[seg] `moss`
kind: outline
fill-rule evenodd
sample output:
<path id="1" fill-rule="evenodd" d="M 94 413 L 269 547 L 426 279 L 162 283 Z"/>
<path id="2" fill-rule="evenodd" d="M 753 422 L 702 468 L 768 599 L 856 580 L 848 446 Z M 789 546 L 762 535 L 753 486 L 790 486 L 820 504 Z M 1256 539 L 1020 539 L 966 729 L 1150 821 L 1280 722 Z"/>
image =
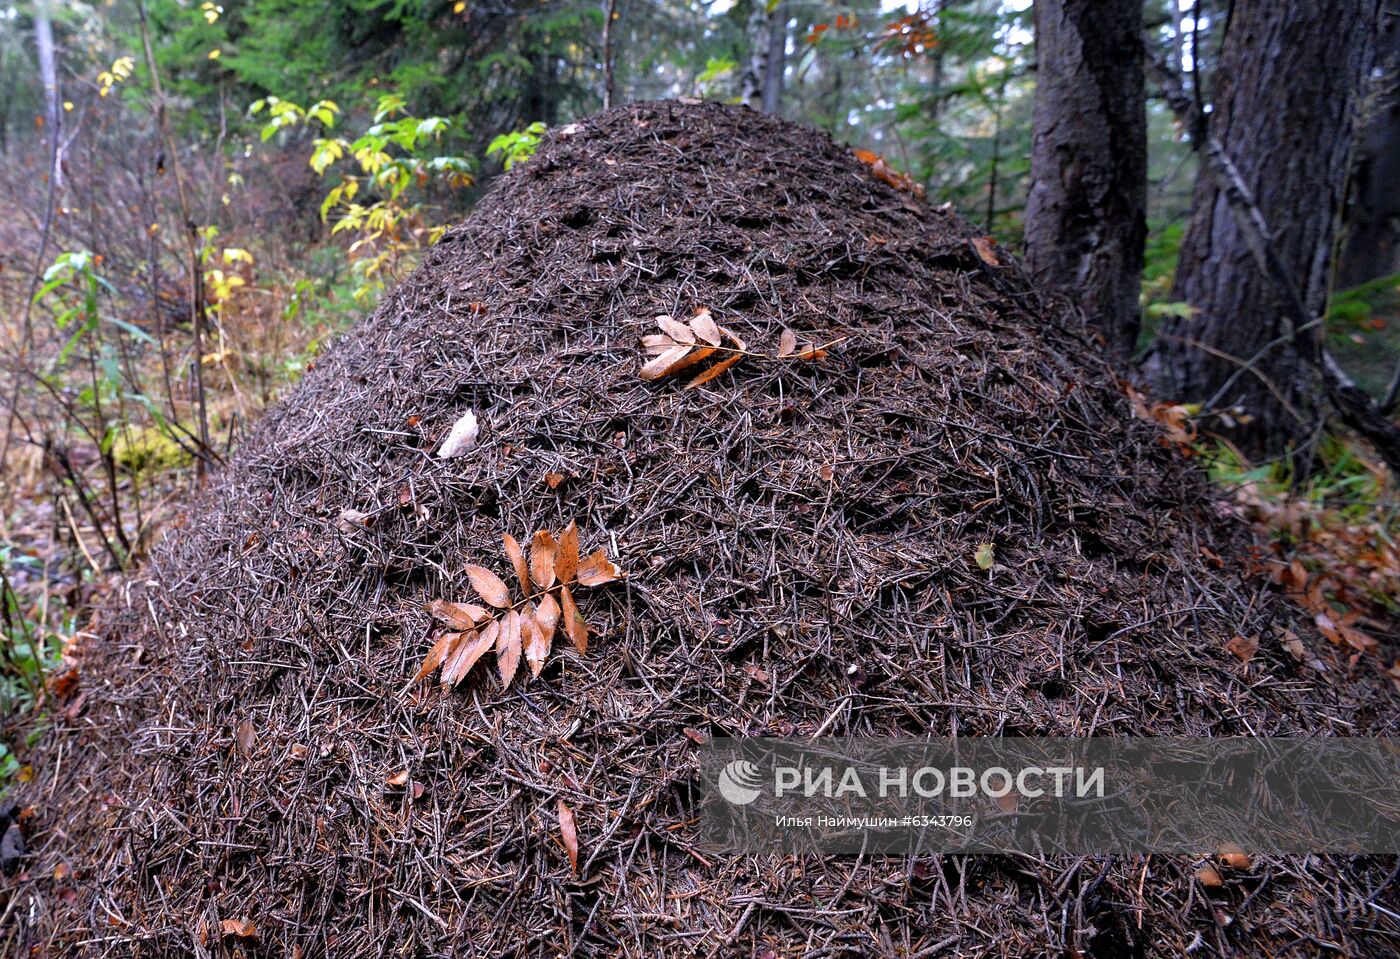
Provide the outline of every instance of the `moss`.
<path id="1" fill-rule="evenodd" d="M 134 427 L 116 430 L 112 445 L 112 454 L 115 461 L 122 468 L 134 474 L 155 473 L 186 466 L 192 462 L 192 455 L 172 438 L 167 431 L 154 426 Z"/>

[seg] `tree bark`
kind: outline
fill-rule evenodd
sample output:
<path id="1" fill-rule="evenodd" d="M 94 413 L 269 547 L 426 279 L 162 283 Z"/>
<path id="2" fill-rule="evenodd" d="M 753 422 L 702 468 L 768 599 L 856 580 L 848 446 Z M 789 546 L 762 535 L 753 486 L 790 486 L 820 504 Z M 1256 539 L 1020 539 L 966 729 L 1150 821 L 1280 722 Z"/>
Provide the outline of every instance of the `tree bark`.
<path id="1" fill-rule="evenodd" d="M 54 189 L 60 188 L 62 179 L 62 109 L 57 67 L 57 56 L 53 38 L 51 12 L 48 0 L 37 0 L 34 9 L 34 29 L 37 55 L 45 101 L 47 133 L 50 140 L 52 159 L 50 173 Z"/>
<path id="2" fill-rule="evenodd" d="M 1360 91 L 1373 62 L 1380 0 L 1236 0 L 1219 60 L 1209 129 L 1192 131 L 1197 139 L 1208 133 L 1228 154 L 1272 233 L 1271 250 L 1297 290 L 1302 314 L 1319 316 L 1325 304 L 1335 228 L 1342 207 L 1355 111 Z M 1268 458 L 1298 448 L 1318 427 L 1323 386 L 1320 375 L 1321 325 L 1293 335 L 1291 313 L 1253 251 L 1218 178 L 1202 174 L 1196 183 L 1191 220 L 1181 250 L 1172 299 L 1190 304 L 1194 313 L 1164 321 L 1149 369 L 1162 396 L 1175 400 L 1212 402 L 1217 408 L 1240 408 L 1228 432 L 1246 455 Z"/>
<path id="3" fill-rule="evenodd" d="M 749 47 L 749 59 L 741 79 L 740 101 L 754 110 L 761 110 L 764 84 L 767 74 L 768 45 L 767 16 L 764 0 L 752 0 L 753 5 L 747 23 L 747 32 Z"/>
<path id="4" fill-rule="evenodd" d="M 1359 132 L 1343 244 L 1336 285 L 1343 290 L 1400 271 L 1400 7 L 1383 14 L 1377 49 L 1378 70 L 1362 109 L 1362 127 Z"/>
<path id="5" fill-rule="evenodd" d="M 1133 353 L 1140 327 L 1139 290 L 1146 234 L 1147 142 L 1141 0 L 1037 0 L 1034 9 L 1038 61 L 1030 190 L 1025 215 L 1026 263 L 1039 282 L 1074 295 L 1114 353 L 1123 358 Z"/>
<path id="6" fill-rule="evenodd" d="M 781 97 L 783 86 L 787 34 L 786 27 L 787 17 L 781 2 L 767 15 L 767 32 L 768 50 L 766 58 L 762 94 L 762 109 L 766 112 L 776 115 L 780 112 Z"/>
<path id="7" fill-rule="evenodd" d="M 613 26 L 617 16 L 617 0 L 608 0 L 603 4 L 604 22 L 602 37 L 602 49 L 604 78 L 602 102 L 604 109 L 609 109 L 613 104 L 614 76 L 613 55 Z"/>

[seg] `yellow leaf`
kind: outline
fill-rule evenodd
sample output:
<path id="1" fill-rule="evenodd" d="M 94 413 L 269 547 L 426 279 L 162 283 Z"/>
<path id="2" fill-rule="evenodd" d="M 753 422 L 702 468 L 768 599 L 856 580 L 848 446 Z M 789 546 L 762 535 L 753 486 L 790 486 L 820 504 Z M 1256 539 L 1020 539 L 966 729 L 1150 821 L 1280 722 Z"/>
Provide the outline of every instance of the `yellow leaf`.
<path id="1" fill-rule="evenodd" d="M 1251 866 L 1251 861 L 1249 856 L 1242 847 L 1235 843 L 1225 842 L 1218 847 L 1219 860 L 1225 865 L 1233 869 L 1242 870 L 1248 870 Z"/>
<path id="2" fill-rule="evenodd" d="M 571 582 L 575 577 L 579 563 L 579 546 L 576 522 L 572 521 L 560 536 L 554 562 L 554 570 L 559 581 L 566 584 Z"/>
<path id="3" fill-rule="evenodd" d="M 531 543 L 530 570 L 533 581 L 542 589 L 548 589 L 555 581 L 555 557 L 558 545 L 551 534 L 544 529 L 535 533 Z"/>
<path id="4" fill-rule="evenodd" d="M 442 663 L 447 652 L 460 634 L 449 632 L 440 636 L 428 653 L 418 671 L 411 682 L 417 683 L 427 676 Z"/>
<path id="5" fill-rule="evenodd" d="M 590 587 L 600 585 L 617 580 L 621 574 L 619 568 L 608 559 L 604 551 L 600 549 L 589 556 L 580 567 L 577 574 L 579 584 Z"/>
<path id="6" fill-rule="evenodd" d="M 528 597 L 532 594 L 531 583 L 531 578 L 524 554 L 518 542 L 508 534 L 503 534 L 503 541 L 506 552 L 511 562 L 518 580 L 521 585 L 524 597 Z"/>
<path id="7" fill-rule="evenodd" d="M 248 939 L 256 938 L 257 933 L 255 924 L 247 918 L 240 918 L 236 919 L 226 919 L 221 922 L 220 927 L 222 935 Z"/>
<path id="8" fill-rule="evenodd" d="M 648 381 L 659 379 L 672 372 L 673 368 L 683 361 L 692 350 L 692 346 L 682 344 L 669 349 L 644 365 L 640 372 L 641 379 Z"/>
<path id="9" fill-rule="evenodd" d="M 1000 266 L 1000 261 L 995 252 L 994 241 L 990 236 L 979 236 L 971 239 L 971 243 L 979 257 L 986 264 L 992 266 Z"/>
<path id="10" fill-rule="evenodd" d="M 566 634 L 581 655 L 586 653 L 588 644 L 588 630 L 585 622 L 579 613 L 570 590 L 566 587 L 561 588 L 563 622 Z"/>
<path id="11" fill-rule="evenodd" d="M 547 649 L 551 645 L 561 614 L 561 610 L 559 605 L 552 595 L 546 593 L 540 600 L 534 615 L 535 620 L 541 631 L 542 641 Z"/>
<path id="12" fill-rule="evenodd" d="M 558 802 L 558 816 L 562 842 L 569 859 L 572 870 L 576 875 L 578 871 L 579 849 L 579 843 L 575 818 L 571 809 L 561 798 Z"/>
<path id="13" fill-rule="evenodd" d="M 650 356 L 656 356 L 666 352 L 678 345 L 671 337 L 664 334 L 650 334 L 642 338 L 642 343 L 645 350 Z"/>
<path id="14" fill-rule="evenodd" d="M 245 719 L 239 724 L 236 734 L 236 741 L 239 751 L 245 755 L 250 755 L 253 751 L 256 741 L 256 731 L 250 720 Z"/>
<path id="15" fill-rule="evenodd" d="M 994 551 L 994 545 L 990 543 L 984 543 L 979 545 L 974 555 L 975 561 L 978 567 L 983 570 L 989 570 L 995 564 Z"/>
<path id="16" fill-rule="evenodd" d="M 460 642 L 451 654 L 449 660 L 442 673 L 442 686 L 447 687 L 454 686 L 461 682 L 480 658 L 495 645 L 499 632 L 499 623 L 494 621 L 479 633 L 463 633 Z"/>
<path id="17" fill-rule="evenodd" d="M 481 566 L 467 565 L 465 570 L 471 584 L 476 591 L 489 605 L 504 609 L 511 605 L 510 593 L 504 582 L 495 574 Z"/>
<path id="18" fill-rule="evenodd" d="M 1227 642 L 1226 649 L 1242 662 L 1249 662 L 1259 650 L 1259 639 L 1257 635 L 1246 637 L 1237 635 Z"/>
<path id="19" fill-rule="evenodd" d="M 439 599 L 431 601 L 428 608 L 430 615 L 461 630 L 472 629 L 490 617 L 489 611 L 479 605 L 467 603 L 455 603 Z"/>
<path id="20" fill-rule="evenodd" d="M 468 409 L 456 422 L 449 434 L 443 441 L 436 454 L 438 458 L 452 458 L 463 454 L 475 447 L 479 433 L 477 418 L 472 410 Z"/>
<path id="21" fill-rule="evenodd" d="M 719 346 L 721 342 L 721 335 L 720 330 L 708 309 L 701 309 L 690 321 L 690 327 L 698 338 L 713 346 Z"/>
<path id="22" fill-rule="evenodd" d="M 738 364 L 744 358 L 742 353 L 736 353 L 714 365 L 693 379 L 686 385 L 686 389 L 692 389 L 700 386 L 721 375 L 729 369 Z"/>
<path id="23" fill-rule="evenodd" d="M 696 341 L 696 334 L 687 324 L 679 322 L 670 316 L 663 315 L 656 318 L 657 325 L 678 344 L 694 345 Z"/>
<path id="24" fill-rule="evenodd" d="M 522 642 L 522 617 L 513 609 L 502 618 L 496 642 L 497 663 L 503 686 L 509 687 L 517 671 L 521 656 Z"/>
<path id="25" fill-rule="evenodd" d="M 208 59 L 212 61 L 217 60 L 221 57 L 221 50 L 217 49 L 214 49 L 208 52 Z"/>
<path id="26" fill-rule="evenodd" d="M 547 635 L 534 611 L 530 609 L 522 619 L 522 634 L 525 656 L 533 676 L 538 677 L 548 657 L 553 630 Z"/>

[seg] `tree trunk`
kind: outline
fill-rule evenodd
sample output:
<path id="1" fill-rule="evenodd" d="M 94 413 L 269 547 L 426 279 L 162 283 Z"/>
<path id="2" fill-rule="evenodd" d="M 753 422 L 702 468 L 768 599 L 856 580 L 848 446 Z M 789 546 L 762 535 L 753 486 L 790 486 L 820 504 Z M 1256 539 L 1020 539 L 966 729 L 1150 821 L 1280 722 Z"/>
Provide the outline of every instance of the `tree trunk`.
<path id="1" fill-rule="evenodd" d="M 1037 0 L 1034 9 L 1038 63 L 1030 189 L 1025 216 L 1026 259 L 1029 269 L 1044 284 L 1073 294 L 1116 355 L 1127 357 L 1134 349 L 1140 327 L 1139 292 L 1146 234 L 1147 144 L 1141 0 Z"/>
<path id="2" fill-rule="evenodd" d="M 764 111 L 775 115 L 779 114 L 784 75 L 787 33 L 786 28 L 787 17 L 781 2 L 767 15 L 767 37 L 768 45 L 762 94 L 762 107 Z"/>
<path id="3" fill-rule="evenodd" d="M 1372 64 L 1380 0 L 1236 0 L 1219 60 L 1210 130 L 1234 161 L 1272 231 L 1274 251 L 1295 279 L 1308 315 L 1318 315 L 1324 306 L 1336 222 L 1342 205 L 1357 96 Z M 1190 223 L 1181 250 L 1172 299 L 1192 305 L 1193 315 L 1165 320 L 1150 368 L 1164 399 L 1207 402 L 1217 409 L 1238 407 L 1242 413 L 1224 421 L 1234 440 L 1248 456 L 1275 456 L 1295 447 L 1317 428 L 1321 390 L 1315 364 L 1299 352 L 1320 348 L 1321 330 L 1314 327 L 1295 342 L 1287 335 L 1289 321 L 1271 283 L 1259 266 L 1219 184 L 1210 176 L 1199 176 L 1196 184 Z"/>
<path id="4" fill-rule="evenodd" d="M 50 174 L 53 190 L 59 190 L 62 180 L 61 133 L 62 117 L 61 98 L 57 70 L 57 57 L 53 38 L 50 8 L 48 0 L 37 0 L 34 9 L 34 27 L 36 47 L 45 101 L 46 113 L 45 121 L 50 142 L 51 165 Z"/>
<path id="5" fill-rule="evenodd" d="M 1343 290 L 1400 271 L 1400 9 L 1393 13 L 1383 14 L 1377 49 L 1378 71 L 1362 110 L 1362 127 L 1359 132 L 1343 246 L 1336 283 Z"/>
<path id="6" fill-rule="evenodd" d="M 762 110 L 765 84 L 768 76 L 769 43 L 768 16 L 764 0 L 752 0 L 753 6 L 747 22 L 747 30 L 749 46 L 749 60 L 741 79 L 741 102 L 756 110 Z"/>
<path id="7" fill-rule="evenodd" d="M 617 17 L 617 0 L 608 0 L 603 4 L 604 22 L 602 37 L 602 49 L 604 78 L 602 102 L 604 109 L 609 109 L 613 104 L 614 74 L 613 55 L 613 27 Z"/>

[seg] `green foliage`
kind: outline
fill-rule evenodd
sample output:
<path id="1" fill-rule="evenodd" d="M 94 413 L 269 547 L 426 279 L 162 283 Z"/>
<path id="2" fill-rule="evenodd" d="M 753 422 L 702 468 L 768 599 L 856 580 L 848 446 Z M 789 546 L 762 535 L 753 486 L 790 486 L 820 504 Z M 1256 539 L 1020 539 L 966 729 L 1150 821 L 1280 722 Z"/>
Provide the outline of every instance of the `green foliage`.
<path id="1" fill-rule="evenodd" d="M 62 645 L 59 637 L 47 632 L 45 625 L 27 610 L 12 585 L 17 570 L 35 578 L 44 574 L 43 564 L 37 557 L 21 552 L 7 544 L 0 547 L 0 628 L 0 707 L 0 714 L 11 715 L 34 706 L 41 696 L 46 678 L 58 664 Z M 0 768 L 5 765 L 4 753 L 0 751 Z M 0 769 L 0 784 L 6 778 Z"/>
<path id="2" fill-rule="evenodd" d="M 1168 317 L 1183 317 L 1191 315 L 1195 310 L 1189 304 L 1171 301 L 1170 297 L 1185 229 L 1185 223 L 1178 221 L 1150 226 L 1145 251 L 1145 262 L 1140 300 L 1143 310 L 1143 329 L 1139 341 L 1140 345 L 1148 343 L 1154 338 L 1162 320 Z"/>
<path id="3" fill-rule="evenodd" d="M 738 66 L 737 61 L 728 56 L 707 58 L 705 69 L 696 77 L 696 84 L 697 92 L 703 97 L 717 97 L 719 89 L 731 83 Z"/>
<path id="4" fill-rule="evenodd" d="M 434 148 L 453 124 L 444 116 L 419 117 L 406 113 L 407 100 L 398 93 L 381 94 L 374 110 L 372 124 L 353 140 L 332 134 L 342 110 L 333 100 L 321 100 L 307 108 L 275 96 L 259 99 L 249 106 L 250 115 L 269 114 L 261 134 L 264 141 L 296 127 L 318 128 L 322 136 L 313 137 L 309 164 L 318 176 L 338 175 L 338 181 L 329 189 L 319 208 L 323 222 L 334 218 L 331 234 L 354 236 L 348 248 L 359 281 L 354 292 L 355 301 L 363 304 L 382 291 L 387 280 L 397 277 L 415 262 L 417 252 L 433 243 L 445 232 L 445 226 L 429 224 L 422 194 L 411 199 L 405 194 L 413 186 L 421 194 L 434 185 L 448 189 L 470 187 L 475 181 L 470 162 L 464 156 L 435 153 Z M 350 171 L 339 169 L 347 159 L 354 161 Z"/>
<path id="5" fill-rule="evenodd" d="M 100 323 L 104 320 L 134 338 L 146 343 L 155 343 L 148 333 L 116 316 L 104 316 L 99 307 L 101 290 L 113 291 L 111 284 L 96 272 L 94 255 L 86 251 L 62 252 L 42 276 L 42 284 L 33 299 L 38 302 L 52 295 L 57 302 L 53 320 L 57 329 L 70 334 L 53 362 L 55 366 L 63 363 L 84 340 L 96 334 Z"/>
<path id="6" fill-rule="evenodd" d="M 500 156 L 505 170 L 510 170 L 517 163 L 524 162 L 533 157 L 539 146 L 543 135 L 547 128 L 543 122 L 534 122 L 524 129 L 511 132 L 497 136 L 490 143 L 486 152 L 488 156 Z"/>
<path id="7" fill-rule="evenodd" d="M 1329 328 L 1346 330 L 1365 326 L 1383 308 L 1393 306 L 1400 288 L 1400 272 L 1383 276 L 1335 294 L 1329 306 L 1328 316 Z"/>
<path id="8" fill-rule="evenodd" d="M 46 574 L 40 559 L 6 544 L 0 547 L 0 716 L 17 717 L 34 711 L 43 697 L 46 680 L 60 664 L 63 640 L 50 630 L 34 611 L 28 609 L 12 586 L 17 574 L 21 573 L 33 580 Z M 28 774 L 8 744 L 0 740 L 0 796 L 4 793 L 11 782 Z M 61 621 L 70 632 L 76 628 L 75 618 L 62 605 L 61 601 L 53 599 L 53 607 L 45 611 L 51 619 Z M 33 717 L 29 723 L 31 744 L 42 727 L 42 717 Z"/>
<path id="9" fill-rule="evenodd" d="M 1198 447 L 1211 477 L 1218 484 L 1230 488 L 1251 485 L 1260 498 L 1271 502 L 1287 495 L 1317 510 L 1328 510 L 1347 521 L 1364 522 L 1373 520 L 1385 510 L 1394 510 L 1393 497 L 1389 490 L 1383 473 L 1359 453 L 1355 439 L 1327 433 L 1317 447 L 1313 474 L 1302 478 L 1294 476 L 1291 458 L 1283 457 L 1263 465 L 1248 464 L 1229 444 L 1202 444 Z"/>

